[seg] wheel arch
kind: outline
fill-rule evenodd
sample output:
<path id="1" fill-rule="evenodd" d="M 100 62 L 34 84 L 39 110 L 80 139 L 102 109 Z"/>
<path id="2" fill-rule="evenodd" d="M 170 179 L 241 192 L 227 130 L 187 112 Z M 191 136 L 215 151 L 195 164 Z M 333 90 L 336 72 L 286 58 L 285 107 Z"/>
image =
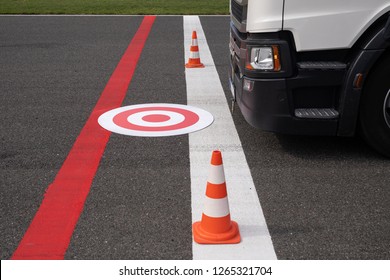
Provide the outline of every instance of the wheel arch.
<path id="1" fill-rule="evenodd" d="M 345 81 L 340 96 L 340 116 L 338 130 L 337 134 L 340 136 L 352 136 L 355 134 L 358 121 L 360 101 L 360 97 L 363 92 L 365 82 L 371 71 L 380 60 L 382 56 L 390 52 L 390 12 L 383 15 L 368 28 L 353 46 L 349 56 L 349 67 L 345 77 Z"/>

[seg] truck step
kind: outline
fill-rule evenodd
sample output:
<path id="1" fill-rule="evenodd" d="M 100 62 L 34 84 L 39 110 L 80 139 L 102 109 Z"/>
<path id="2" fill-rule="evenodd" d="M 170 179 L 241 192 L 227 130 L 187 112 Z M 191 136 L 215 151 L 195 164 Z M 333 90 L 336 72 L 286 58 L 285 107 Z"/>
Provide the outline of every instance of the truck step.
<path id="1" fill-rule="evenodd" d="M 336 110 L 332 108 L 306 108 L 302 109 L 296 109 L 295 112 L 295 116 L 298 118 L 302 118 L 321 119 L 335 119 L 339 117 L 339 112 Z"/>
<path id="2" fill-rule="evenodd" d="M 304 62 L 298 62 L 297 65 L 299 69 L 306 70 L 345 70 L 348 66 L 344 63 L 336 61 L 306 61 Z"/>

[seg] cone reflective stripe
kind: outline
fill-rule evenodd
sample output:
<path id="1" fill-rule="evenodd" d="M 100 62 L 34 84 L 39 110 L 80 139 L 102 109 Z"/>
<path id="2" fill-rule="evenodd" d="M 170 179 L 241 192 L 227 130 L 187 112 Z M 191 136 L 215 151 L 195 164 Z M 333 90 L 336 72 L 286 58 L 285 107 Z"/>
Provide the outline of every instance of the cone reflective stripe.
<path id="1" fill-rule="evenodd" d="M 188 62 L 185 66 L 188 68 L 203 68 L 204 66 L 201 62 L 199 54 L 199 50 L 198 46 L 197 37 L 196 31 L 193 31 L 192 34 L 192 43 L 190 47 L 190 53 Z"/>
<path id="2" fill-rule="evenodd" d="M 198 46 L 197 35 L 196 31 L 193 31 L 192 34 L 192 46 Z"/>
<path id="3" fill-rule="evenodd" d="M 201 221 L 193 223 L 193 233 L 195 242 L 203 244 L 226 244 L 239 243 L 241 240 L 237 223 L 231 220 L 224 172 L 221 153 L 220 151 L 213 151 L 206 190 L 206 195 L 204 203 L 204 207 Z"/>

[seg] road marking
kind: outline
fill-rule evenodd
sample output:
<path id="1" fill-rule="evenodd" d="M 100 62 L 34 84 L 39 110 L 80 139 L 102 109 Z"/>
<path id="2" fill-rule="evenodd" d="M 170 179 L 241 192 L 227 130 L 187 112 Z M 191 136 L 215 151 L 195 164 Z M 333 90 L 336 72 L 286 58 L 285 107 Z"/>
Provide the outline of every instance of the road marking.
<path id="1" fill-rule="evenodd" d="M 192 203 L 192 216 L 193 222 L 200 220 L 203 209 L 203 202 L 205 198 L 205 192 L 212 151 L 218 149 L 222 151 L 226 181 L 228 192 L 231 218 L 238 223 L 242 239 L 241 243 L 232 245 L 201 245 L 193 242 L 193 259 L 277 259 L 253 181 L 238 134 L 234 125 L 220 80 L 217 72 L 198 16 L 184 16 L 184 33 L 185 61 L 188 61 L 192 30 L 197 30 L 200 58 L 206 68 L 185 68 L 187 91 L 187 101 L 189 105 L 202 108 L 214 115 L 215 121 L 211 126 L 201 131 L 189 135 L 190 163 Z"/>
<path id="2" fill-rule="evenodd" d="M 144 45 L 154 22 L 156 16 L 145 16 L 137 31 L 109 80 L 90 116 L 75 142 L 71 150 L 52 184 L 48 187 L 41 205 L 14 254 L 11 259 L 63 259 L 78 219 L 82 211 L 94 177 L 111 133 L 99 126 L 97 119 L 103 112 L 120 106 L 125 96 Z"/>
<path id="3" fill-rule="evenodd" d="M 150 104 L 140 104 L 127 106 L 114 109 L 104 113 L 99 117 L 98 121 L 101 126 L 109 131 L 125 135 L 147 137 L 157 137 L 179 135 L 189 133 L 203 129 L 211 124 L 214 119 L 210 113 L 202 109 L 191 106 L 179 104 L 152 103 Z"/>

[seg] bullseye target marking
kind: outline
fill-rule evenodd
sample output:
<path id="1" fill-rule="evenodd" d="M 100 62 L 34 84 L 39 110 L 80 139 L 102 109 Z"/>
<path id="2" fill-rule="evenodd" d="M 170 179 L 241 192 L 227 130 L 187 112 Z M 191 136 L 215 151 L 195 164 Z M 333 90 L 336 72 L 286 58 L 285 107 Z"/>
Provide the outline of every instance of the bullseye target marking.
<path id="1" fill-rule="evenodd" d="M 145 111 L 132 114 L 126 119 L 121 119 L 124 118 L 120 116 L 116 116 L 114 121 L 118 121 L 117 124 L 120 125 L 122 124 L 123 127 L 130 127 L 128 128 L 134 127 L 134 124 L 137 124 L 138 126 L 151 127 L 163 127 L 173 125 L 175 125 L 184 121 L 185 117 L 179 113 L 160 110 L 152 111 L 153 110 L 145 112 Z M 124 112 L 124 117 L 131 112 Z"/>
<path id="2" fill-rule="evenodd" d="M 111 110 L 103 114 L 99 117 L 98 122 L 103 128 L 112 132 L 125 135 L 136 136 L 150 137 L 169 136 L 185 134 L 197 131 L 205 128 L 212 124 L 214 117 L 208 112 L 199 108 L 191 106 L 176 104 L 162 104 L 141 104 L 122 107 Z"/>

